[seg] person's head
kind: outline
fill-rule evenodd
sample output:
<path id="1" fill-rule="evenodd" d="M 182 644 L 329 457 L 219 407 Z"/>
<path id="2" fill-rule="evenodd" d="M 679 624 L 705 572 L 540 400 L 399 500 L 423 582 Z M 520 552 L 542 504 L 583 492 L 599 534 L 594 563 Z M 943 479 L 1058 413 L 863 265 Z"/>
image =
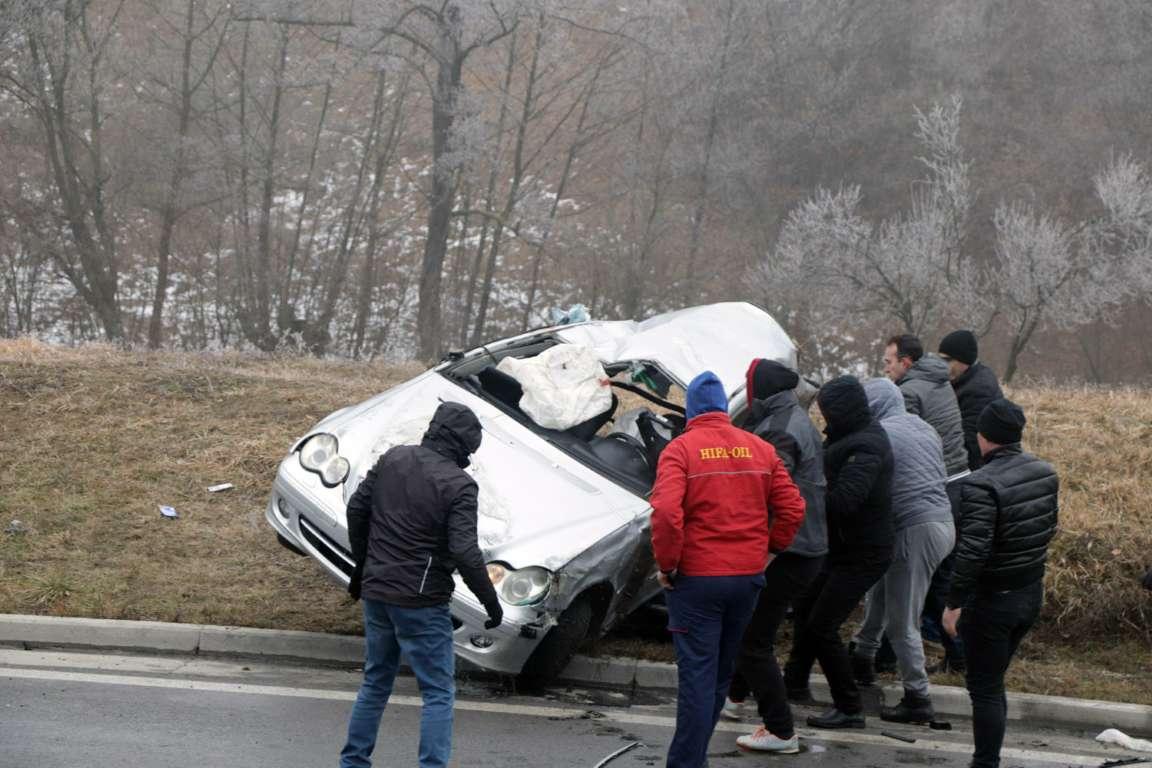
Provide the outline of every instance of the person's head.
<path id="1" fill-rule="evenodd" d="M 748 400 L 755 400 L 766 399 L 781 392 L 795 389 L 799 385 L 800 378 L 797 372 L 786 366 L 773 360 L 761 359 L 754 359 L 747 370 L 746 377 Z"/>
<path id="2" fill-rule="evenodd" d="M 444 402 L 439 405 L 423 437 L 422 444 L 453 460 L 463 469 L 470 464 L 470 456 L 479 449 L 482 439 L 482 427 L 474 412 L 462 403 Z"/>
<path id="3" fill-rule="evenodd" d="M 975 334 L 969 330 L 956 330 L 944 336 L 939 345 L 939 356 L 949 364 L 949 378 L 954 381 L 966 372 L 976 361 L 978 357 L 978 343 Z"/>
<path id="4" fill-rule="evenodd" d="M 856 377 L 849 375 L 842 375 L 828 382 L 821 388 L 817 396 L 817 404 L 827 425 L 825 433 L 834 440 L 863 428 L 873 420 L 864 388 Z"/>
<path id="5" fill-rule="evenodd" d="M 885 376 L 894 382 L 899 382 L 907 372 L 924 354 L 923 346 L 918 337 L 908 334 L 891 336 L 886 343 L 883 360 Z"/>
<path id="6" fill-rule="evenodd" d="M 690 382 L 686 392 L 686 408 L 685 417 L 689 420 L 706 413 L 715 412 L 727 413 L 728 407 L 728 400 L 723 386 L 717 375 L 710 371 L 705 371 L 698 375 Z"/>
<path id="7" fill-rule="evenodd" d="M 867 397 L 870 410 L 875 419 L 881 420 L 907 415 L 903 397 L 899 389 L 890 379 L 882 377 L 868 380 L 862 383 Z"/>
<path id="8" fill-rule="evenodd" d="M 989 403 L 980 414 L 977 425 L 978 431 L 978 445 L 983 456 L 1006 445 L 1012 445 L 1021 441 L 1026 419 L 1023 410 L 1015 403 L 1005 398 L 1000 398 Z"/>

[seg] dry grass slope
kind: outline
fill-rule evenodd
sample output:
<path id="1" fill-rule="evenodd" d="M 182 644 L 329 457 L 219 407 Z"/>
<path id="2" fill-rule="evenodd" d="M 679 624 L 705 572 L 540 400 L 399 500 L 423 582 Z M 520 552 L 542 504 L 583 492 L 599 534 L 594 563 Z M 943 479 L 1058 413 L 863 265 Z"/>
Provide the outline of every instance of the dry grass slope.
<path id="1" fill-rule="evenodd" d="M 359 630 L 358 611 L 312 562 L 283 551 L 262 518 L 273 473 L 292 441 L 331 410 L 359 401 L 415 374 L 417 367 L 250 356 L 126 352 L 100 347 L 67 349 L 21 340 L 0 342 L 0 532 L 17 518 L 30 528 L 26 534 L 0 534 L 0 611 L 229 624 L 343 632 Z M 1045 619 L 1027 653 L 1043 657 L 1020 685 L 1032 690 L 1073 690 L 1082 674 L 1074 661 L 1087 653 L 1099 674 L 1125 677 L 1117 691 L 1128 700 L 1152 700 L 1152 599 L 1136 581 L 1152 558 L 1152 503 L 1146 478 L 1152 476 L 1152 396 L 1140 390 L 1065 389 L 1042 387 L 1012 391 L 1030 416 L 1026 446 L 1054 462 L 1063 477 L 1061 531 L 1052 552 Z M 176 506 L 182 517 L 174 522 L 160 517 L 157 504 Z M 234 482 L 236 490 L 213 496 L 205 487 L 219 482 Z"/>

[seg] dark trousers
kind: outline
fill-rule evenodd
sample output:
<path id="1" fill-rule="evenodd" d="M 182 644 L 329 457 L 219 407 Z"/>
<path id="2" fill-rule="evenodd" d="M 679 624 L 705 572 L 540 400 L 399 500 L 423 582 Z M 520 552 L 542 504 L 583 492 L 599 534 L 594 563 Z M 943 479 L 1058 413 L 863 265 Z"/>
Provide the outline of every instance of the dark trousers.
<path id="1" fill-rule="evenodd" d="M 959 632 L 964 641 L 967 657 L 966 683 L 970 696 L 973 712 L 974 752 L 972 768 L 998 768 L 1006 728 L 1007 710 L 1004 677 L 1017 648 L 1038 617 L 1043 599 L 1042 580 L 1018 590 L 978 596 L 962 610 Z"/>
<path id="2" fill-rule="evenodd" d="M 942 627 L 942 615 L 946 607 L 945 603 L 951 584 L 954 567 L 954 551 L 942 561 L 933 575 L 925 603 L 922 619 L 923 634 L 930 638 L 938 638 L 945 650 L 945 658 L 952 666 L 963 667 L 965 660 L 964 646 L 962 640 L 949 637 Z M 959 520 L 960 490 L 963 480 L 950 482 L 946 487 L 954 522 Z"/>
<path id="3" fill-rule="evenodd" d="M 750 691 L 755 695 L 758 711 L 766 729 L 778 737 L 786 739 L 794 736 L 794 724 L 775 650 L 776 635 L 785 616 L 789 604 L 795 601 L 809 588 L 822 568 L 824 558 L 785 553 L 776 557 L 765 572 L 765 584 L 750 623 L 745 631 L 735 674 L 729 690 L 729 698 L 735 701 L 743 701 Z"/>
<path id="4" fill-rule="evenodd" d="M 746 576 L 680 576 L 665 594 L 678 668 L 678 694 L 676 726 L 666 763 L 669 768 L 700 768 L 706 764 L 708 744 L 717 722 L 730 684 L 741 639 L 754 610 L 758 596 L 765 582 L 763 574 Z"/>
<path id="5" fill-rule="evenodd" d="M 797 612 L 803 617 L 785 671 L 786 682 L 791 687 L 806 687 L 813 664 L 818 660 L 828 682 L 836 709 L 847 714 L 859 714 L 862 710 L 859 692 L 852 673 L 847 650 L 840 637 L 840 629 L 868 590 L 881 578 L 887 569 L 889 562 L 883 561 L 875 564 L 829 564 L 817 577 L 810 589 L 797 604 Z"/>

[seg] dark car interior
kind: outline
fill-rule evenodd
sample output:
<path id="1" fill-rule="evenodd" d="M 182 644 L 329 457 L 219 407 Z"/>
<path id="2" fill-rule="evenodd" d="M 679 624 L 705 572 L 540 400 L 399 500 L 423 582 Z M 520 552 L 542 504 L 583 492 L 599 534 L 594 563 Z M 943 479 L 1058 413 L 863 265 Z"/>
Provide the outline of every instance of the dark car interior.
<path id="1" fill-rule="evenodd" d="M 549 338 L 545 343 L 537 342 L 520 347 L 502 350 L 499 356 L 492 354 L 464 360 L 444 373 L 458 383 L 502 410 L 546 440 L 588 466 L 640 495 L 649 494 L 655 478 L 655 470 L 659 454 L 670 441 L 684 427 L 683 408 L 653 393 L 646 387 L 615 380 L 610 382 L 614 389 L 631 393 L 659 407 L 665 413 L 659 414 L 647 408 L 638 415 L 636 424 L 640 437 L 610 429 L 620 407 L 620 398 L 614 390 L 610 408 L 588 420 L 564 430 L 549 429 L 539 426 L 519 406 L 524 393 L 520 381 L 496 367 L 500 358 L 510 355 L 520 358 L 532 357 L 558 342 Z M 605 369 L 610 378 L 629 370 L 628 363 Z M 654 368 L 652 375 L 667 380 Z"/>

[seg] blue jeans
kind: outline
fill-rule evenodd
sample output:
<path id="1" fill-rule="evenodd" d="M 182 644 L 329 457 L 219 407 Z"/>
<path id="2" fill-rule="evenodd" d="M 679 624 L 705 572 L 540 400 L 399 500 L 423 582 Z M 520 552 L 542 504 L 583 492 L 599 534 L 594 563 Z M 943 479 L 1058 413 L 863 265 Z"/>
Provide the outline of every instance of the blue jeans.
<path id="1" fill-rule="evenodd" d="M 665 593 L 678 668 L 678 697 L 676 726 L 667 761 L 668 768 L 700 768 L 706 764 L 708 745 L 729 689 L 742 637 L 755 609 L 760 592 L 765 583 L 764 574 L 746 576 L 678 576 L 673 589 Z"/>
<path id="2" fill-rule="evenodd" d="M 365 655 L 364 678 L 350 717 L 347 742 L 341 752 L 340 768 L 369 768 L 382 716 L 392 691 L 402 652 L 416 676 L 423 700 L 419 750 L 419 768 L 441 768 L 447 766 L 451 750 L 455 688 L 452 626 L 448 604 L 412 609 L 365 598 L 363 605 L 365 632 Z"/>

